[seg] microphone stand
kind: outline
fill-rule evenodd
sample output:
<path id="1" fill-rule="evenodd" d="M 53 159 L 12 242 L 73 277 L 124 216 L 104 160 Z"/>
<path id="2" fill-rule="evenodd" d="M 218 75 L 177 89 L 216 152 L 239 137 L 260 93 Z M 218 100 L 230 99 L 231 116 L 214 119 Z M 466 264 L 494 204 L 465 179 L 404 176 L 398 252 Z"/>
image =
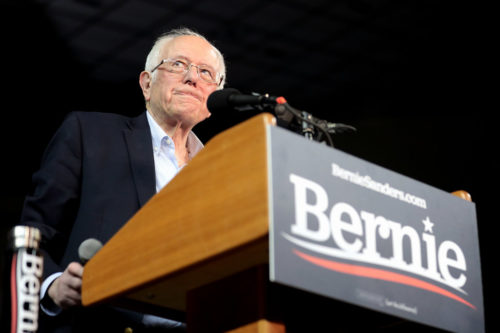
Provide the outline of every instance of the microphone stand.
<path id="1" fill-rule="evenodd" d="M 299 121 L 301 125 L 301 130 L 303 135 L 310 140 L 314 140 L 314 134 L 316 129 L 324 135 L 326 139 L 326 144 L 331 147 L 334 147 L 332 138 L 331 137 L 327 126 L 324 125 L 328 122 L 321 123 L 317 121 L 312 115 L 304 111 L 299 111 L 291 106 L 286 102 L 275 104 L 274 111 L 278 119 L 280 119 L 289 124 L 295 119 Z"/>
<path id="2" fill-rule="evenodd" d="M 314 127 L 309 123 L 305 121 L 302 121 L 302 132 L 305 137 L 310 140 L 313 140 L 314 138 L 313 133 L 314 135 Z M 312 115 L 305 111 L 302 111 L 301 114 L 303 118 L 312 121 Z"/>

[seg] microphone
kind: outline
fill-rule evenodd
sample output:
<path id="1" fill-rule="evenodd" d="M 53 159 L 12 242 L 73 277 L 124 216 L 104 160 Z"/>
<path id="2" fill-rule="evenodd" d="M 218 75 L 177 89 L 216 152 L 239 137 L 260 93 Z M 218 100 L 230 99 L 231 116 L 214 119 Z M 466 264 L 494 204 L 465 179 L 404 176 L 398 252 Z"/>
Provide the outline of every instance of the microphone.
<path id="1" fill-rule="evenodd" d="M 356 132 L 357 130 L 356 128 L 350 125 L 348 125 L 340 123 L 332 123 L 325 120 L 317 119 L 313 117 L 313 120 L 320 126 L 321 126 L 330 133 L 333 134 L 351 132 Z"/>
<path id="2" fill-rule="evenodd" d="M 254 95 L 250 95 L 242 94 L 239 90 L 232 88 L 227 88 L 215 91 L 208 97 L 207 102 L 207 107 L 211 112 L 215 111 L 248 106 L 257 106 L 274 105 L 281 102 L 280 97 L 275 97 L 267 95 L 269 94 L 261 95 L 256 94 Z"/>
<path id="3" fill-rule="evenodd" d="M 103 247 L 102 243 L 98 240 L 94 238 L 89 238 L 82 242 L 79 247 L 78 250 L 79 257 L 82 264 L 83 265 L 84 265 Z"/>
<path id="4" fill-rule="evenodd" d="M 238 90 L 234 88 L 226 88 L 221 90 L 217 90 L 210 94 L 207 100 L 207 108 L 212 112 L 217 111 L 234 110 L 241 111 L 256 110 L 263 111 L 271 109 L 278 120 L 278 125 L 287 128 L 297 131 L 300 131 L 310 139 L 314 139 L 314 128 L 318 129 L 322 134 L 316 137 L 317 141 L 324 135 L 329 146 L 333 147 L 333 143 L 329 134 L 334 134 L 355 131 L 357 129 L 349 125 L 328 122 L 328 121 L 316 118 L 307 112 L 296 109 L 289 105 L 284 97 L 277 97 L 267 94 L 261 95 L 256 93 L 249 95 L 243 94 Z M 297 124 L 298 122 L 299 128 L 296 128 Z"/>

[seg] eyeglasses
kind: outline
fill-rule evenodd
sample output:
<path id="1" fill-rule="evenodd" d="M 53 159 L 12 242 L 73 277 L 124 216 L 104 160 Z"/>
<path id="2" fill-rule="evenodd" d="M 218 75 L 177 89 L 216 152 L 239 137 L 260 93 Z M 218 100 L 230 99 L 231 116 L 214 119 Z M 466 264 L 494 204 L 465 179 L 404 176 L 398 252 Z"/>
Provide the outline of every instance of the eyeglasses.
<path id="1" fill-rule="evenodd" d="M 195 67 L 197 70 L 198 77 L 207 83 L 220 85 L 223 79 L 223 76 L 212 68 L 208 66 L 204 65 L 195 65 L 186 61 L 182 59 L 163 59 L 160 63 L 151 70 L 151 74 L 152 73 L 163 64 L 166 64 L 165 69 L 172 73 L 181 74 L 185 74 L 190 71 L 191 67 Z"/>

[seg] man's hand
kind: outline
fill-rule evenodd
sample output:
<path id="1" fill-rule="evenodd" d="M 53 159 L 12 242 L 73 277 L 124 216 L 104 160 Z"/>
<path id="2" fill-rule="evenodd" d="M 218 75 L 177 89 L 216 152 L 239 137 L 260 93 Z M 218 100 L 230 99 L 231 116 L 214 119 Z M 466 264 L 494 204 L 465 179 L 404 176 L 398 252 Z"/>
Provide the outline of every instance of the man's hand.
<path id="1" fill-rule="evenodd" d="M 67 267 L 61 276 L 54 280 L 48 290 L 48 294 L 56 305 L 63 309 L 81 304 L 81 290 L 83 270 L 83 266 L 79 263 L 75 262 L 71 262 Z"/>

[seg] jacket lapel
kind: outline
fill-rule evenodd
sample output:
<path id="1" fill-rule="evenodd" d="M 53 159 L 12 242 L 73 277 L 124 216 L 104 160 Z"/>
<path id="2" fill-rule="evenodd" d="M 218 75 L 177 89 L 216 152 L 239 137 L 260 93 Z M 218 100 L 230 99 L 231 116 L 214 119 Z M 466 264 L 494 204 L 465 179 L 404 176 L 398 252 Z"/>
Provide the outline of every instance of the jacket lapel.
<path id="1" fill-rule="evenodd" d="M 155 193 L 155 180 L 154 161 L 151 134 L 147 120 L 146 114 L 142 113 L 140 116 L 130 119 L 128 124 L 128 128 L 124 130 L 124 135 L 128 148 L 130 165 L 137 191 L 140 207 L 142 207 Z"/>

